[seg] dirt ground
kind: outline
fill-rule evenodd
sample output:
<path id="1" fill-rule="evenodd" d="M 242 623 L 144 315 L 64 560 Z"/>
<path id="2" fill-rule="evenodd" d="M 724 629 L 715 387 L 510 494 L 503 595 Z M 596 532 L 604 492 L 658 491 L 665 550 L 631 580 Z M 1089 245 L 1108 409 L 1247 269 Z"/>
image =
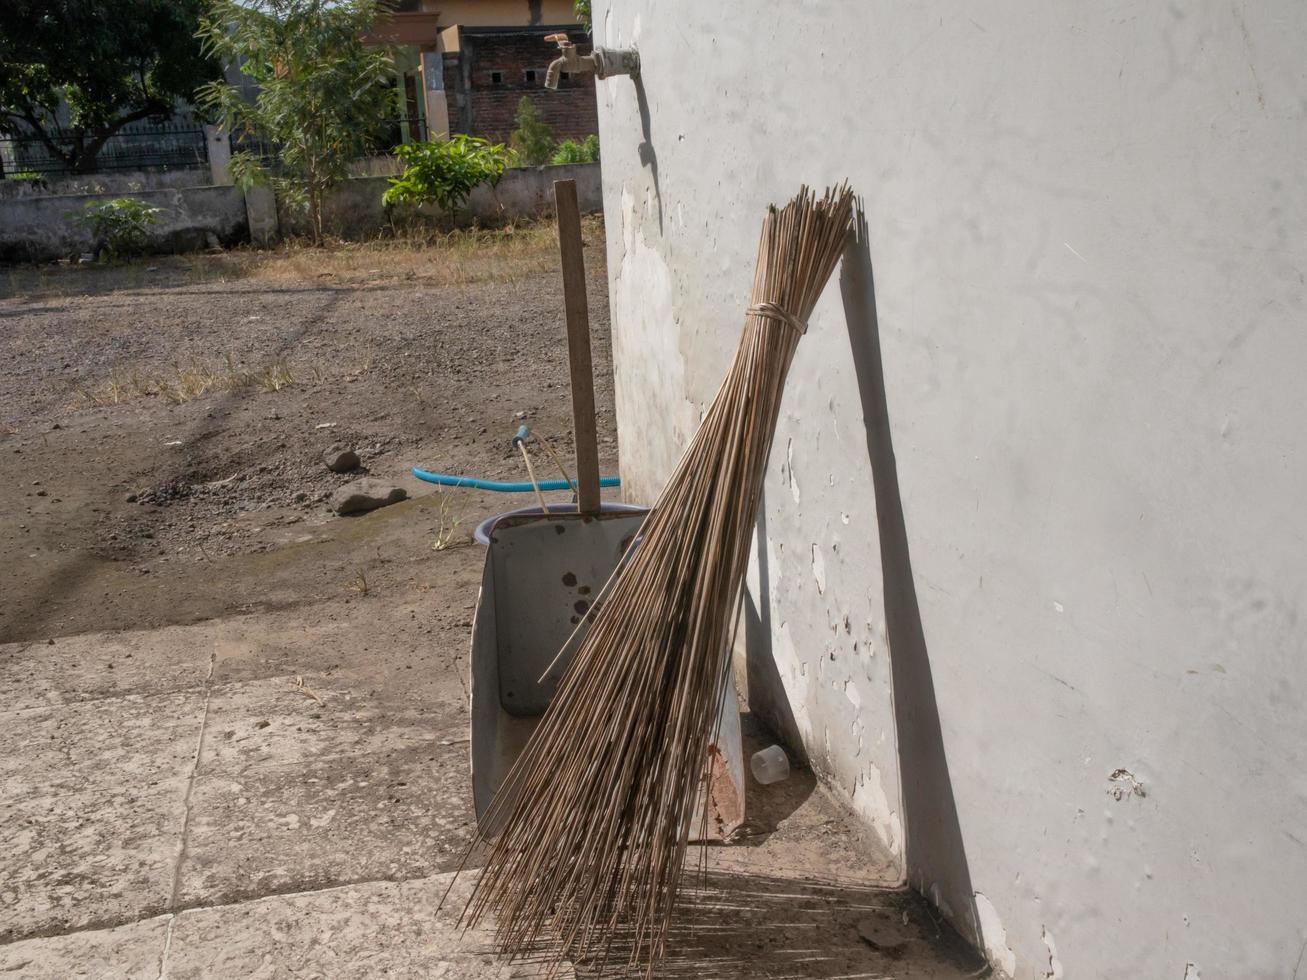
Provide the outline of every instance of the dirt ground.
<path id="1" fill-rule="evenodd" d="M 0 973 L 7 977 L 504 977 L 532 975 L 531 963 L 506 963 L 487 952 L 486 935 L 455 928 L 469 877 L 451 878 L 473 833 L 468 766 L 468 637 L 485 555 L 470 537 L 478 520 L 531 498 L 436 488 L 408 476 L 410 466 L 517 481 L 525 474 L 509 438 L 522 421 L 549 435 L 570 460 L 570 402 L 555 241 L 548 225 L 448 239 L 428 248 L 389 244 L 177 257 L 123 266 L 0 269 L 0 348 L 9 372 L 0 392 L 0 773 Z M 955 978 L 980 975 L 977 962 L 913 895 L 896 887 L 893 862 L 842 805 L 801 768 L 773 787 L 748 786 L 746 831 L 729 845 L 710 847 L 659 976 Z M 617 470 L 601 226 L 585 226 L 603 471 Z M 409 500 L 357 517 L 336 517 L 326 498 L 357 475 L 330 472 L 323 453 L 353 447 L 369 474 L 409 489 Z M 772 740 L 745 715 L 746 752 Z"/>
<path id="2" fill-rule="evenodd" d="M 529 504 L 523 497 L 454 491 L 435 496 L 408 475 L 410 467 L 517 480 L 526 476 L 509 437 L 523 421 L 552 438 L 565 457 L 570 451 L 570 403 L 556 249 L 549 225 L 466 237 L 440 248 L 345 247 L 332 252 L 241 253 L 168 258 L 122 267 L 22 267 L 0 271 L 0 356 L 9 367 L 0 394 L 0 584 L 0 640 L 25 640 L 97 629 L 157 627 L 329 597 L 347 601 L 364 586 L 386 589 L 443 567 L 432 548 L 442 528 L 458 522 L 450 547 L 467 547 L 476 521 L 497 510 Z M 331 515 L 325 498 L 359 473 L 338 475 L 325 468 L 322 454 L 333 446 L 355 448 L 369 473 L 401 482 L 417 499 L 367 519 L 368 527 Z M 603 255 L 599 227 L 586 225 L 602 461 L 608 473 L 616 465 Z"/>

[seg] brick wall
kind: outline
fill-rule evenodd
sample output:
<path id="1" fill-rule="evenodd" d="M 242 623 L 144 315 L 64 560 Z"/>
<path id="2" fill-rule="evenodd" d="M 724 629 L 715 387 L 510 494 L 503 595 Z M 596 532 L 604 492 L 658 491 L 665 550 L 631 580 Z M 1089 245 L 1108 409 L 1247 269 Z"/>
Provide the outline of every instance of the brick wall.
<path id="1" fill-rule="evenodd" d="M 598 131 L 594 75 L 588 72 L 562 79 L 557 92 L 544 89 L 544 72 L 557 53 L 556 46 L 543 40 L 548 34 L 569 30 L 565 27 L 540 27 L 488 32 L 460 30 L 461 52 L 444 55 L 444 82 L 449 105 L 451 129 L 506 143 L 515 125 L 516 108 L 523 95 L 529 96 L 558 139 L 579 139 Z M 581 54 L 590 52 L 590 43 L 583 43 L 575 24 L 570 28 Z M 534 78 L 529 80 L 526 72 L 534 71 Z"/>

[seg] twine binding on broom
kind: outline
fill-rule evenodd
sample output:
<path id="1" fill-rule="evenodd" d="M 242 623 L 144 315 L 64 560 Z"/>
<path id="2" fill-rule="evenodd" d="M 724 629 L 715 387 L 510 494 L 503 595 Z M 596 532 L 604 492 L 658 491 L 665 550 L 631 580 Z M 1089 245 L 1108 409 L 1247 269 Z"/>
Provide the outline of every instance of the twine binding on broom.
<path id="1" fill-rule="evenodd" d="M 775 303 L 765 302 L 749 306 L 746 310 L 746 315 L 754 315 L 775 320 L 786 324 L 793 328 L 800 336 L 806 335 L 808 326 L 806 322 L 794 316 Z"/>

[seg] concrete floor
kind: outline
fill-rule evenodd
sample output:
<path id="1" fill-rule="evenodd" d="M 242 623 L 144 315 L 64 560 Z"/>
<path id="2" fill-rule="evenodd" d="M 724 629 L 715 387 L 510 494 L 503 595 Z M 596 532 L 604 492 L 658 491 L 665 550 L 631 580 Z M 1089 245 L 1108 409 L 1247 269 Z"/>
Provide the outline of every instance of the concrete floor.
<path id="1" fill-rule="evenodd" d="M 473 829 L 467 759 L 466 619 L 482 552 L 471 547 L 449 556 L 453 595 L 423 587 L 149 632 L 81 635 L 0 647 L 0 941 L 0 977 L 501 977 L 534 975 L 536 968 L 488 954 L 483 933 L 458 934 L 455 922 L 470 876 L 459 878 L 451 901 L 436 911 Z M 808 773 L 798 771 L 783 785 L 750 789 L 748 834 L 735 844 L 709 849 L 707 878 L 687 896 L 686 910 L 660 976 L 953 978 L 976 974 L 977 962 L 944 935 L 918 900 L 885 884 L 894 877 L 886 857 Z"/>

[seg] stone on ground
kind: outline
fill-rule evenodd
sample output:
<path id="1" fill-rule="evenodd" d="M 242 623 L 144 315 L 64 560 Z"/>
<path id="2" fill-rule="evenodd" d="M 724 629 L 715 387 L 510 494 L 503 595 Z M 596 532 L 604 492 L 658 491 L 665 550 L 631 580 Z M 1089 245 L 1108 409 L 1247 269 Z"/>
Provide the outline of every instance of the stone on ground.
<path id="1" fill-rule="evenodd" d="M 334 448 L 327 451 L 324 455 L 324 462 L 328 469 L 336 473 L 346 473 L 358 469 L 361 463 L 358 453 L 351 449 L 344 449 Z"/>
<path id="2" fill-rule="evenodd" d="M 341 487 L 332 494 L 331 505 L 336 514 L 343 516 L 366 512 L 405 500 L 408 492 L 403 488 L 387 482 L 372 478 L 361 478 Z"/>

